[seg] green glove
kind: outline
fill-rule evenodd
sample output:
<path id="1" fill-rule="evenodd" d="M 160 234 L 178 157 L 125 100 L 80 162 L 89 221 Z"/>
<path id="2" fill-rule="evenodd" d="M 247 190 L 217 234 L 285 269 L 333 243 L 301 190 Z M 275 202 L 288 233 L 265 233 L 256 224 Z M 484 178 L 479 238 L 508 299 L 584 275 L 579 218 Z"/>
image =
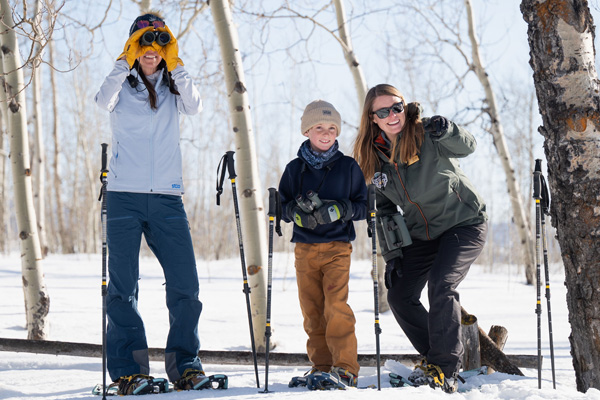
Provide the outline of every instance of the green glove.
<path id="1" fill-rule="evenodd" d="M 320 224 L 328 224 L 330 223 L 346 217 L 347 209 L 346 205 L 342 202 L 333 201 L 329 201 L 325 200 L 322 206 L 317 209 L 314 213 L 316 221 Z"/>
<path id="2" fill-rule="evenodd" d="M 293 219 L 295 224 L 301 227 L 308 229 L 313 229 L 317 227 L 317 222 L 314 216 L 301 210 L 300 207 L 297 206 L 292 208 L 291 215 Z"/>
<path id="3" fill-rule="evenodd" d="M 135 61 L 138 57 L 142 56 L 145 52 L 140 45 L 139 41 L 142 35 L 146 32 L 154 28 L 150 26 L 136 31 L 130 36 L 125 45 L 124 50 L 117 59 L 118 60 L 125 58 L 130 68 L 132 68 Z"/>
<path id="4" fill-rule="evenodd" d="M 169 28 L 165 24 L 165 27 L 156 29 L 159 31 L 164 31 L 168 32 L 171 37 L 170 41 L 166 46 L 161 47 L 157 50 L 159 54 L 166 62 L 168 71 L 172 71 L 179 65 L 184 65 L 182 61 L 178 56 L 178 47 L 177 40 Z"/>

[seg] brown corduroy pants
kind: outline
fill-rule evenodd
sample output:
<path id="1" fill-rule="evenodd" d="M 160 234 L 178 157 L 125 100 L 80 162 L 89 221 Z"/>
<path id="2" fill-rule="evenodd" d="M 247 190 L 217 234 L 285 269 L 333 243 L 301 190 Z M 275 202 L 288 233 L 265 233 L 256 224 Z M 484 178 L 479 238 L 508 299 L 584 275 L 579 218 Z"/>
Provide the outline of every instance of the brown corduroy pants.
<path id="1" fill-rule="evenodd" d="M 337 242 L 308 244 L 304 243 L 297 243 L 295 249 L 295 263 L 298 288 L 299 300 L 304 320 L 304 329 L 308 335 L 307 346 L 307 352 L 309 359 L 315 368 L 328 372 L 332 366 L 343 368 L 357 376 L 359 371 L 359 365 L 357 359 L 357 341 L 355 333 L 355 318 L 352 310 L 347 303 L 349 290 L 348 286 L 352 247 L 350 243 L 335 241 Z"/>

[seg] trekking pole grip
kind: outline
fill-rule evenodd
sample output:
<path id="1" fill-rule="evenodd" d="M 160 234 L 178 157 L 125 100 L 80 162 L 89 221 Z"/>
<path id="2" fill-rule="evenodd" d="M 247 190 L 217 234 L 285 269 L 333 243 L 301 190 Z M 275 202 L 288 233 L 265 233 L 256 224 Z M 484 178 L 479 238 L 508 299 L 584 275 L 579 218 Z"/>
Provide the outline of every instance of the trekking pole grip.
<path id="1" fill-rule="evenodd" d="M 268 216 L 271 217 L 275 217 L 277 214 L 277 199 L 278 193 L 276 189 L 272 187 L 268 189 L 269 193 L 269 201 Z"/>
<path id="2" fill-rule="evenodd" d="M 370 184 L 369 186 L 368 184 L 368 211 L 373 212 L 375 211 L 375 196 L 376 198 L 375 191 L 375 186 L 374 184 Z"/>
<path id="3" fill-rule="evenodd" d="M 236 176 L 234 165 L 234 158 L 233 156 L 235 152 L 233 151 L 227 151 L 226 153 L 227 165 L 227 169 L 229 173 L 229 179 L 235 179 L 237 175 Z"/>
<path id="4" fill-rule="evenodd" d="M 535 162 L 535 166 L 533 174 L 533 198 L 536 199 L 541 199 L 541 171 L 542 173 L 541 166 L 542 160 L 540 159 L 536 159 Z"/>
<path id="5" fill-rule="evenodd" d="M 104 143 L 101 144 L 102 152 L 102 165 L 101 172 L 106 172 L 107 170 L 107 152 L 108 144 Z"/>

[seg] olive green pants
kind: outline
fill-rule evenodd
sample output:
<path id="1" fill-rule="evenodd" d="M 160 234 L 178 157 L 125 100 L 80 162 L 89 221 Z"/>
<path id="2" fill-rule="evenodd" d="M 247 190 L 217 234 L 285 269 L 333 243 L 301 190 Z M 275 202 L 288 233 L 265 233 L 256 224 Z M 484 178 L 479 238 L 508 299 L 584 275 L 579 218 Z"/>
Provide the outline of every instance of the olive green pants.
<path id="1" fill-rule="evenodd" d="M 358 376 L 359 366 L 357 359 L 357 341 L 355 333 L 355 318 L 352 310 L 347 303 L 349 290 L 348 286 L 352 247 L 350 243 L 335 241 L 337 242 L 308 244 L 304 243 L 297 243 L 295 249 L 295 263 L 298 288 L 299 300 L 304 320 L 304 328 L 308 336 L 307 345 L 307 352 L 309 359 L 315 368 L 328 372 L 332 366 L 344 368 L 353 374 Z"/>

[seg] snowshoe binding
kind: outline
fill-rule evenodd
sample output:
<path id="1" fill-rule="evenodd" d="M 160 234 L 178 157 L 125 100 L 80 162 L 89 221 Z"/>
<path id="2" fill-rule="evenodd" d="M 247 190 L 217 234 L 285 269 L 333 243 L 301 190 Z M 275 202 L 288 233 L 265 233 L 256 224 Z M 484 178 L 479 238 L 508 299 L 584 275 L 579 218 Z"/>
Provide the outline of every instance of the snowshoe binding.
<path id="1" fill-rule="evenodd" d="M 183 376 L 174 383 L 174 389 L 179 391 L 182 390 L 192 390 L 215 389 L 228 389 L 228 377 L 223 374 L 217 374 L 209 376 L 205 375 L 204 371 L 192 369 L 188 369 L 184 372 Z"/>
<path id="2" fill-rule="evenodd" d="M 128 376 L 124 376 L 107 386 L 106 391 L 106 395 L 118 395 L 122 396 L 127 395 L 135 395 L 150 394 L 165 393 L 169 391 L 169 381 L 163 378 L 154 378 L 154 377 L 142 374 L 135 374 Z M 102 385 L 98 384 L 92 391 L 93 394 L 98 395 L 102 395 Z"/>
<path id="3" fill-rule="evenodd" d="M 295 387 L 305 387 L 307 386 L 307 382 L 308 376 L 321 371 L 316 368 L 313 367 L 312 369 L 306 372 L 303 376 L 299 376 L 293 377 L 290 381 L 288 385 L 288 387 L 292 388 Z"/>

